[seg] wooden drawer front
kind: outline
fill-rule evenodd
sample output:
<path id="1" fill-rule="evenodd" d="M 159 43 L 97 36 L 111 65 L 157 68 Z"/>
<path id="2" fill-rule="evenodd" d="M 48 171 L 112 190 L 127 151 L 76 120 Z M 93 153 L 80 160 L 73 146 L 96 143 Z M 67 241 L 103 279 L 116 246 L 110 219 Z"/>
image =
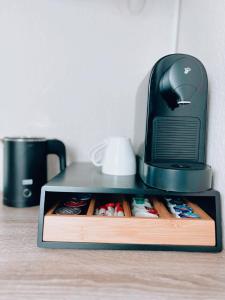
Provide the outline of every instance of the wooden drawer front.
<path id="1" fill-rule="evenodd" d="M 215 246 L 215 221 L 207 215 L 204 211 L 195 204 L 189 203 L 201 217 L 201 219 L 176 219 L 169 213 L 162 203 L 155 199 L 153 204 L 159 212 L 159 219 L 140 218 L 132 217 L 129 211 L 128 203 L 124 200 L 125 217 L 105 217 L 93 215 L 94 205 L 94 199 L 91 203 L 87 215 L 83 216 L 62 216 L 53 214 L 51 210 L 44 218 L 43 241 L 70 242 L 82 242 L 105 243 L 138 244 L 182 245 Z"/>

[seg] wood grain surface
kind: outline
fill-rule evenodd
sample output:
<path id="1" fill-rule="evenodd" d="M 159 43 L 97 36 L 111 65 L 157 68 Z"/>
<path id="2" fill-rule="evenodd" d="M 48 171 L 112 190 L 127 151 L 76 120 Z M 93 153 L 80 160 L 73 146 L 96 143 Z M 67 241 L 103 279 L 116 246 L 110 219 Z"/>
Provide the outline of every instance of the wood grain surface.
<path id="1" fill-rule="evenodd" d="M 155 199 L 153 203 L 159 214 L 159 218 L 152 219 L 139 217 L 131 217 L 130 205 L 123 199 L 123 204 L 125 217 L 112 217 L 97 216 L 93 215 L 94 211 L 95 201 L 96 200 L 92 199 L 88 209 L 87 215 L 62 215 L 54 214 L 55 204 L 53 209 L 51 208 L 44 218 L 43 241 L 73 242 L 113 243 L 130 244 L 151 244 L 174 245 L 207 245 L 214 246 L 216 242 L 215 239 L 215 221 L 209 216 L 198 206 L 189 202 L 188 205 L 192 207 L 194 211 L 198 213 L 201 219 L 186 219 L 176 218 L 171 215 L 163 204 L 159 201 Z"/>
<path id="2" fill-rule="evenodd" d="M 156 299 L 225 299 L 225 253 L 214 254 L 210 253 L 162 252 L 126 251 L 111 251 L 44 249 L 39 249 L 36 245 L 38 208 L 18 209 L 0 206 L 0 300 L 17 299 L 38 299 L 42 300 L 49 299 L 55 300 L 76 299 Z"/>

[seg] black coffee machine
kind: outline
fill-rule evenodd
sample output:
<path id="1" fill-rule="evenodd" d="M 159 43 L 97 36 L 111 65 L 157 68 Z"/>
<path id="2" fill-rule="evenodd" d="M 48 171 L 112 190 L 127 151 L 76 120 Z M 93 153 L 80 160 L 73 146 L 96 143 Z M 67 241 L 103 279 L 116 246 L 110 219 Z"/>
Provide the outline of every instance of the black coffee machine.
<path id="1" fill-rule="evenodd" d="M 199 60 L 192 56 L 184 54 L 172 54 L 161 58 L 154 66 L 150 74 L 148 74 L 140 86 L 137 95 L 135 134 L 135 144 L 139 146 L 138 151 L 138 155 L 139 173 L 144 183 L 150 186 L 168 191 L 183 192 L 200 192 L 211 188 L 212 180 L 212 170 L 206 163 L 207 108 L 207 102 L 208 86 L 206 70 L 203 65 Z"/>

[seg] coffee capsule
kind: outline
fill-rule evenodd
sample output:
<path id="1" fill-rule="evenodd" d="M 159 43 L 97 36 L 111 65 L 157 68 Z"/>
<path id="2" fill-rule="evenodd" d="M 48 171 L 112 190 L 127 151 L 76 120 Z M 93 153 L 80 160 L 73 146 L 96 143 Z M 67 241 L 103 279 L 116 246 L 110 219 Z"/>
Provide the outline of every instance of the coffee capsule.
<path id="1" fill-rule="evenodd" d="M 105 211 L 106 216 L 114 216 L 115 209 L 114 206 L 115 208 L 115 203 L 107 203 L 106 205 L 105 203 L 106 213 Z"/>
<path id="2" fill-rule="evenodd" d="M 120 202 L 117 202 L 115 205 L 115 209 L 114 216 L 124 216 L 124 212 Z"/>
<path id="3" fill-rule="evenodd" d="M 184 203 L 185 202 L 179 199 L 170 199 L 169 202 L 170 204 L 175 205 L 183 205 Z"/>
<path id="4" fill-rule="evenodd" d="M 81 213 L 81 209 L 80 208 L 70 207 L 58 207 L 54 212 L 55 214 L 62 215 L 79 215 Z"/>
<path id="5" fill-rule="evenodd" d="M 101 206 L 99 209 L 98 215 L 105 216 L 106 212 L 106 210 L 105 206 Z"/>
<path id="6" fill-rule="evenodd" d="M 150 210 L 144 209 L 139 209 L 133 208 L 132 211 L 132 215 L 136 217 L 141 217 L 154 218 L 158 218 L 158 214 L 155 214 L 155 210 L 154 213 L 151 213 Z"/>
<path id="7" fill-rule="evenodd" d="M 91 199 L 92 195 L 90 194 L 79 194 L 77 198 L 83 201 L 87 201 Z"/>
<path id="8" fill-rule="evenodd" d="M 89 201 L 91 199 L 92 195 L 90 194 L 88 194 L 78 193 L 73 196 L 75 197 L 72 197 L 72 200 L 79 201 L 80 200 L 85 201 Z"/>
<path id="9" fill-rule="evenodd" d="M 132 202 L 132 207 L 141 208 L 147 207 L 148 208 L 152 208 L 152 206 L 148 198 L 140 197 L 133 197 Z"/>
<path id="10" fill-rule="evenodd" d="M 193 209 L 192 208 L 187 206 L 188 207 L 179 207 L 176 206 L 172 208 L 176 211 L 174 212 L 183 212 L 184 213 L 189 212 L 193 212 Z"/>
<path id="11" fill-rule="evenodd" d="M 199 218 L 201 217 L 197 214 L 192 212 L 184 212 L 178 215 L 182 218 Z"/>
<path id="12" fill-rule="evenodd" d="M 64 202 L 64 206 L 69 207 L 82 207 L 87 205 L 88 203 L 87 201 L 77 200 L 73 200 L 75 199 L 71 200 L 66 202 Z"/>

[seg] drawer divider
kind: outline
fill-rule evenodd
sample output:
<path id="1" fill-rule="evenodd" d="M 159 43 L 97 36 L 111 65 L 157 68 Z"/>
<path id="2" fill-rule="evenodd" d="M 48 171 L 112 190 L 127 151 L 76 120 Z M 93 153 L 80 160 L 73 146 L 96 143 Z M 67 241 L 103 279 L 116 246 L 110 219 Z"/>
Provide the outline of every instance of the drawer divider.
<path id="1" fill-rule="evenodd" d="M 124 196 L 123 201 L 123 208 L 125 217 L 130 218 L 132 216 L 129 203 L 128 202 L 125 198 Z"/>
<path id="2" fill-rule="evenodd" d="M 199 215 L 201 219 L 206 220 L 212 220 L 212 219 L 206 212 L 201 209 L 198 205 L 188 201 L 187 204 L 189 206 L 193 209 L 193 211 Z"/>
<path id="3" fill-rule="evenodd" d="M 155 197 L 153 197 L 151 198 L 153 205 L 153 207 L 158 211 L 159 217 L 160 218 L 167 219 L 171 219 L 175 217 L 167 210 L 167 209 L 164 204 Z"/>
<path id="4" fill-rule="evenodd" d="M 95 199 L 93 198 L 92 198 L 89 205 L 88 210 L 86 215 L 89 216 L 93 216 L 94 214 L 95 203 Z"/>

